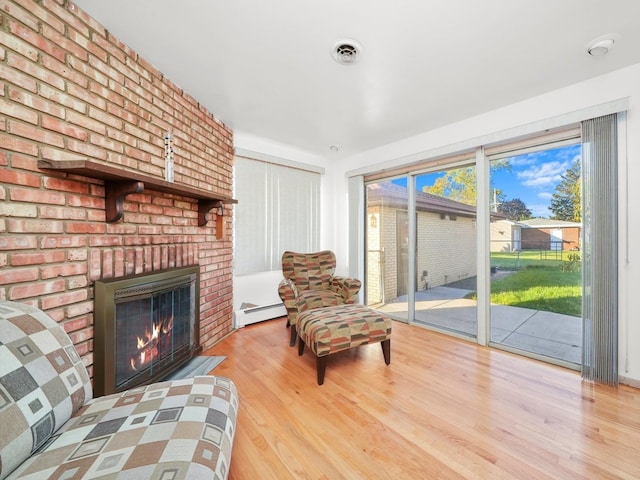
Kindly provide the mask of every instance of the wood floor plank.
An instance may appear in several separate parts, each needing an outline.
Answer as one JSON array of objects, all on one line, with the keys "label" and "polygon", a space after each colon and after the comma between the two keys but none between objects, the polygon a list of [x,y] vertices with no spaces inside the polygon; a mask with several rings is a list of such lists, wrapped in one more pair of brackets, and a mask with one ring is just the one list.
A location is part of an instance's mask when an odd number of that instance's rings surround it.
[{"label": "wood floor plank", "polygon": [[394,321],[391,345],[391,364],[387,367],[379,344],[368,345],[329,356],[324,386],[317,386],[315,357],[308,349],[299,357],[296,348],[288,345],[289,332],[284,326],[284,318],[252,325],[236,331],[205,353],[228,357],[212,373],[232,378],[240,393],[240,408],[229,479],[266,479],[434,479],[640,479],[640,390],[625,386],[614,388],[583,383],[579,373]]}]

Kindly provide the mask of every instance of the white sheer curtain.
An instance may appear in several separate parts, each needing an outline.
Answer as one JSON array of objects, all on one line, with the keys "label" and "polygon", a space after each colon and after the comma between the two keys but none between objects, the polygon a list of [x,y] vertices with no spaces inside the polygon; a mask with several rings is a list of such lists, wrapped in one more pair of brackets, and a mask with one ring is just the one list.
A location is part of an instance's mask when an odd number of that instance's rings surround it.
[{"label": "white sheer curtain", "polygon": [[582,122],[582,143],[583,259],[583,275],[584,281],[583,304],[583,354],[582,377],[587,380],[612,385],[618,385],[618,265],[617,236],[618,229],[617,216],[617,114],[612,114]]},{"label": "white sheer curtain", "polygon": [[281,269],[281,257],[284,250],[303,252],[310,252],[318,249],[319,235],[320,173],[243,157],[236,157],[234,171],[235,197],[239,202],[234,208],[234,275],[242,275]]}]

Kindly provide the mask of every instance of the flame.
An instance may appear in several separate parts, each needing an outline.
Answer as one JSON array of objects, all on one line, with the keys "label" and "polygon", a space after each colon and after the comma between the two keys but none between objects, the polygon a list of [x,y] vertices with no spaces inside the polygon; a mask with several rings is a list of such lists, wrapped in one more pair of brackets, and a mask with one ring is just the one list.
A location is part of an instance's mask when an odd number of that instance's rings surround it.
[{"label": "flame", "polygon": [[171,334],[173,323],[173,314],[170,317],[153,324],[151,332],[145,331],[144,337],[136,337],[136,347],[137,351],[134,355],[130,357],[130,365],[133,370],[136,371],[143,367],[147,363],[153,360],[158,354],[158,345],[161,333],[165,336]]}]

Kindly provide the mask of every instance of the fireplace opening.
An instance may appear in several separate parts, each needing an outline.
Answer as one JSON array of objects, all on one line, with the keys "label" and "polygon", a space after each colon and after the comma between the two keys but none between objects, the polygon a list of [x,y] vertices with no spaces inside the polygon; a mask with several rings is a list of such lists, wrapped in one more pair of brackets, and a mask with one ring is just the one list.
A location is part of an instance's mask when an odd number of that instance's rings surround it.
[{"label": "fireplace opening", "polygon": [[98,396],[121,391],[162,379],[201,352],[202,348],[199,343],[199,266],[165,270],[153,273],[95,281],[94,344],[94,394]]}]

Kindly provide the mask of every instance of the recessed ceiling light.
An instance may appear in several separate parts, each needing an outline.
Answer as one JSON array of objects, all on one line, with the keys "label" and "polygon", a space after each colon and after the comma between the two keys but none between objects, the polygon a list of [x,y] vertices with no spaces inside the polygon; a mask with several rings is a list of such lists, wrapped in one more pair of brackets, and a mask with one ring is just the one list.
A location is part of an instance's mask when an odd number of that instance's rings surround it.
[{"label": "recessed ceiling light", "polygon": [[329,147],[332,152],[338,152],[339,150],[339,146],[335,145],[332,145]]},{"label": "recessed ceiling light", "polygon": [[586,46],[586,50],[589,55],[594,56],[602,56],[607,54],[611,49],[614,45],[616,41],[619,36],[615,34],[611,34],[607,35],[601,36],[593,40]]},{"label": "recessed ceiling light", "polygon": [[601,56],[606,54],[610,50],[614,43],[613,39],[605,39],[607,40],[602,40],[592,45],[588,48],[588,53],[593,56]]}]

